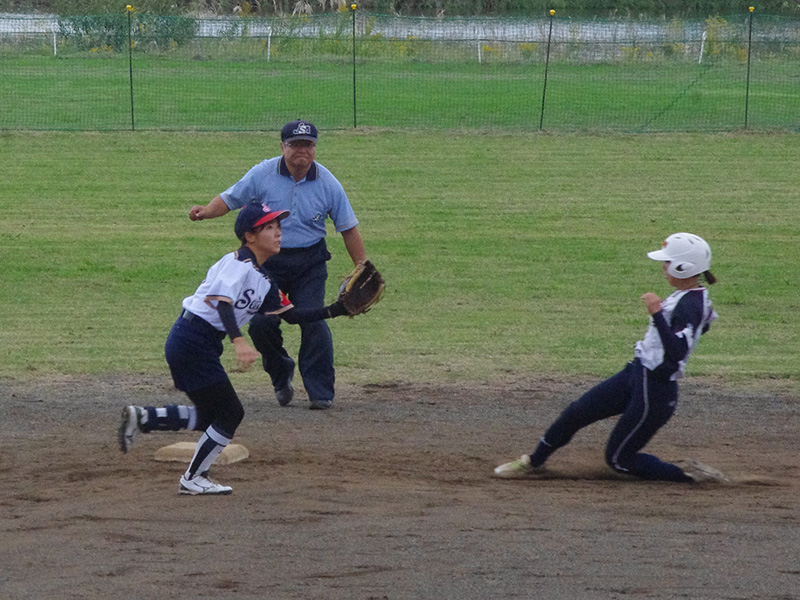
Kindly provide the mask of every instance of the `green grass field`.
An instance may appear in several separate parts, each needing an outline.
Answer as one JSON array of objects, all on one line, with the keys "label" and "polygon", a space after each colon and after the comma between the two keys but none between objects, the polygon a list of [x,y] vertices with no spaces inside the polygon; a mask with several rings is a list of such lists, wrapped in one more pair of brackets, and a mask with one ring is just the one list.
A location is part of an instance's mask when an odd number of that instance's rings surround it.
[{"label": "green grass field", "polygon": [[[192,57],[133,55],[134,127],[139,130],[197,130],[236,131],[273,130],[302,113],[328,130],[360,127],[415,128],[487,128],[534,132],[540,127],[545,64],[539,60],[505,62],[487,55],[482,62],[427,60],[373,57],[358,61],[356,72],[356,115],[353,106],[353,66],[348,56],[281,60],[279,52],[271,62],[241,54],[237,60],[207,60],[202,53]],[[543,127],[548,131],[605,130],[637,132],[722,131],[745,128],[746,104],[748,129],[800,129],[800,84],[792,61],[759,61],[752,66],[748,98],[746,64],[739,61],[698,64],[693,61],[638,60],[613,64],[552,63],[549,68]],[[4,55],[0,65],[0,129],[81,130],[131,130],[131,90],[127,55],[98,52],[89,59],[86,52],[70,57]]]},{"label": "green grass field", "polygon": [[[690,365],[690,374],[793,385],[800,374],[798,308],[800,209],[798,202],[800,137],[790,134],[565,135],[388,131],[322,132],[317,158],[341,179],[355,206],[370,256],[385,273],[389,286],[384,301],[363,318],[333,320],[339,378],[356,383],[398,381],[492,381],[531,374],[560,376],[607,375],[622,367],[646,329],[647,316],[639,297],[644,292],[669,293],[659,265],[644,256],[671,232],[689,230],[711,242],[719,284],[711,289],[720,320],[702,341]],[[57,374],[166,373],[162,345],[184,297],[192,293],[211,263],[235,246],[232,216],[194,224],[186,217],[191,204],[204,203],[238,179],[252,165],[279,152],[275,133],[0,133],[2,286],[2,377],[47,377]],[[339,235],[331,233],[330,298],[349,264]],[[296,350],[298,329],[288,327],[288,347]]]}]

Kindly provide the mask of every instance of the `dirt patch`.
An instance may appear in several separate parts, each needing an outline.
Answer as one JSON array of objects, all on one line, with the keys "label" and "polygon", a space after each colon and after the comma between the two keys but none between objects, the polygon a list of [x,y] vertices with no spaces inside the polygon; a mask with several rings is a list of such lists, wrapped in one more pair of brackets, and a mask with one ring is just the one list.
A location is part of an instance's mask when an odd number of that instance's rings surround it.
[{"label": "dirt patch", "polygon": [[689,379],[684,385],[678,412],[648,448],[666,459],[694,458],[719,468],[732,479],[729,485],[692,486],[624,480],[603,465],[603,449],[612,421],[587,428],[551,460],[551,477],[515,483],[491,478],[493,467],[532,449],[550,420],[592,382],[534,379],[484,386],[395,384],[359,387],[339,385],[336,407],[329,411],[309,411],[302,395],[285,409],[256,387],[239,388],[248,415],[234,439],[251,451],[248,460],[214,469],[213,476],[235,490],[227,497],[181,497],[176,492],[183,465],[154,461],[155,450],[170,443],[197,440],[196,432],[142,435],[127,456],[117,450],[115,432],[119,412],[126,403],[161,405],[185,402],[165,378],[78,378],[3,384],[3,418],[0,422],[0,463],[5,479],[0,501],[0,597],[17,599],[200,598],[358,599],[525,598],[570,599],[649,598],[800,599],[799,397],[791,393],[756,394]]}]

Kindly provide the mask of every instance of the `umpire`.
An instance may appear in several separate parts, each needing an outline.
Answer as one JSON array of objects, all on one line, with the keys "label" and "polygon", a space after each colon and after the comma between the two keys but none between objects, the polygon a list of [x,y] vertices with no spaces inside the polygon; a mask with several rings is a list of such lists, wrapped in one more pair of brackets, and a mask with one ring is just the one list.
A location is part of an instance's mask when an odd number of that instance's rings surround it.
[{"label": "umpire", "polygon": [[[343,187],[330,171],[315,161],[318,130],[309,121],[297,120],[284,125],[281,132],[281,155],[255,165],[236,183],[217,196],[206,206],[193,205],[189,217],[194,221],[217,217],[255,201],[268,205],[277,211],[290,210],[290,216],[282,222],[283,231],[280,253],[268,259],[264,266],[278,286],[297,308],[315,308],[324,306],[328,261],[331,257],[326,244],[326,219],[330,217],[337,232],[341,233],[346,248],[354,264],[367,260],[365,246],[357,227],[358,222]],[[309,397],[311,409],[328,409],[333,404],[335,377],[332,334],[325,320],[301,325],[301,339],[298,359],[300,372]],[[264,370],[270,375],[277,400],[282,407],[288,405],[294,397],[292,382],[296,362],[285,351],[279,318],[258,314],[251,320],[249,331],[255,347],[261,353]]]}]

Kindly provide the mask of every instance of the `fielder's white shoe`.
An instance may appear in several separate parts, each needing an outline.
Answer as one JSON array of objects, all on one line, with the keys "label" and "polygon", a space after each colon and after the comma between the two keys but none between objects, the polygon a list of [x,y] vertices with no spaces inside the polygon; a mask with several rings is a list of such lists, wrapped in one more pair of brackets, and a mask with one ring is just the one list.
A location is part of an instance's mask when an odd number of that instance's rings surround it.
[{"label": "fielder's white shoe", "polygon": [[685,475],[691,478],[694,483],[716,482],[719,483],[728,483],[729,479],[721,472],[709,466],[694,460],[687,460],[680,463]]},{"label": "fielder's white shoe", "polygon": [[137,406],[127,406],[122,410],[121,421],[118,430],[118,438],[120,449],[123,453],[127,453],[134,441],[136,436],[142,431],[142,424],[146,417],[146,412],[143,407]]},{"label": "fielder's white shoe", "polygon": [[188,480],[184,474],[180,480],[179,493],[186,495],[226,495],[232,493],[232,487],[219,484],[208,478],[201,475],[196,475]]},{"label": "fielder's white shoe", "polygon": [[499,478],[514,479],[523,479],[544,471],[544,467],[534,467],[531,465],[530,456],[525,454],[518,459],[501,465],[494,469],[494,476]]}]

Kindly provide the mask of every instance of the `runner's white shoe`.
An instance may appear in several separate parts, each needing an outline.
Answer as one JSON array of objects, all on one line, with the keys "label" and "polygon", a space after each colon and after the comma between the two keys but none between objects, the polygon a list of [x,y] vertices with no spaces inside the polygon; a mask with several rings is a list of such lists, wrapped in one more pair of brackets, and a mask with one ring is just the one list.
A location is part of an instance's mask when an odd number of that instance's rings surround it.
[{"label": "runner's white shoe", "polygon": [[726,483],[730,481],[723,473],[709,466],[694,460],[681,461],[680,465],[686,475],[691,478],[694,483],[702,483],[709,482]]},{"label": "runner's white shoe", "polygon": [[124,408],[122,412],[120,424],[118,430],[118,438],[120,449],[123,453],[127,453],[134,441],[136,436],[142,431],[142,425],[146,412],[143,407],[130,405]]},{"label": "runner's white shoe", "polygon": [[232,487],[219,484],[208,478],[200,475],[196,475],[188,480],[185,475],[180,478],[179,494],[188,495],[226,495],[232,493]]},{"label": "runner's white shoe", "polygon": [[523,479],[544,471],[544,467],[532,467],[529,455],[525,454],[518,459],[511,462],[500,465],[494,469],[494,476],[499,478],[514,479]]}]

